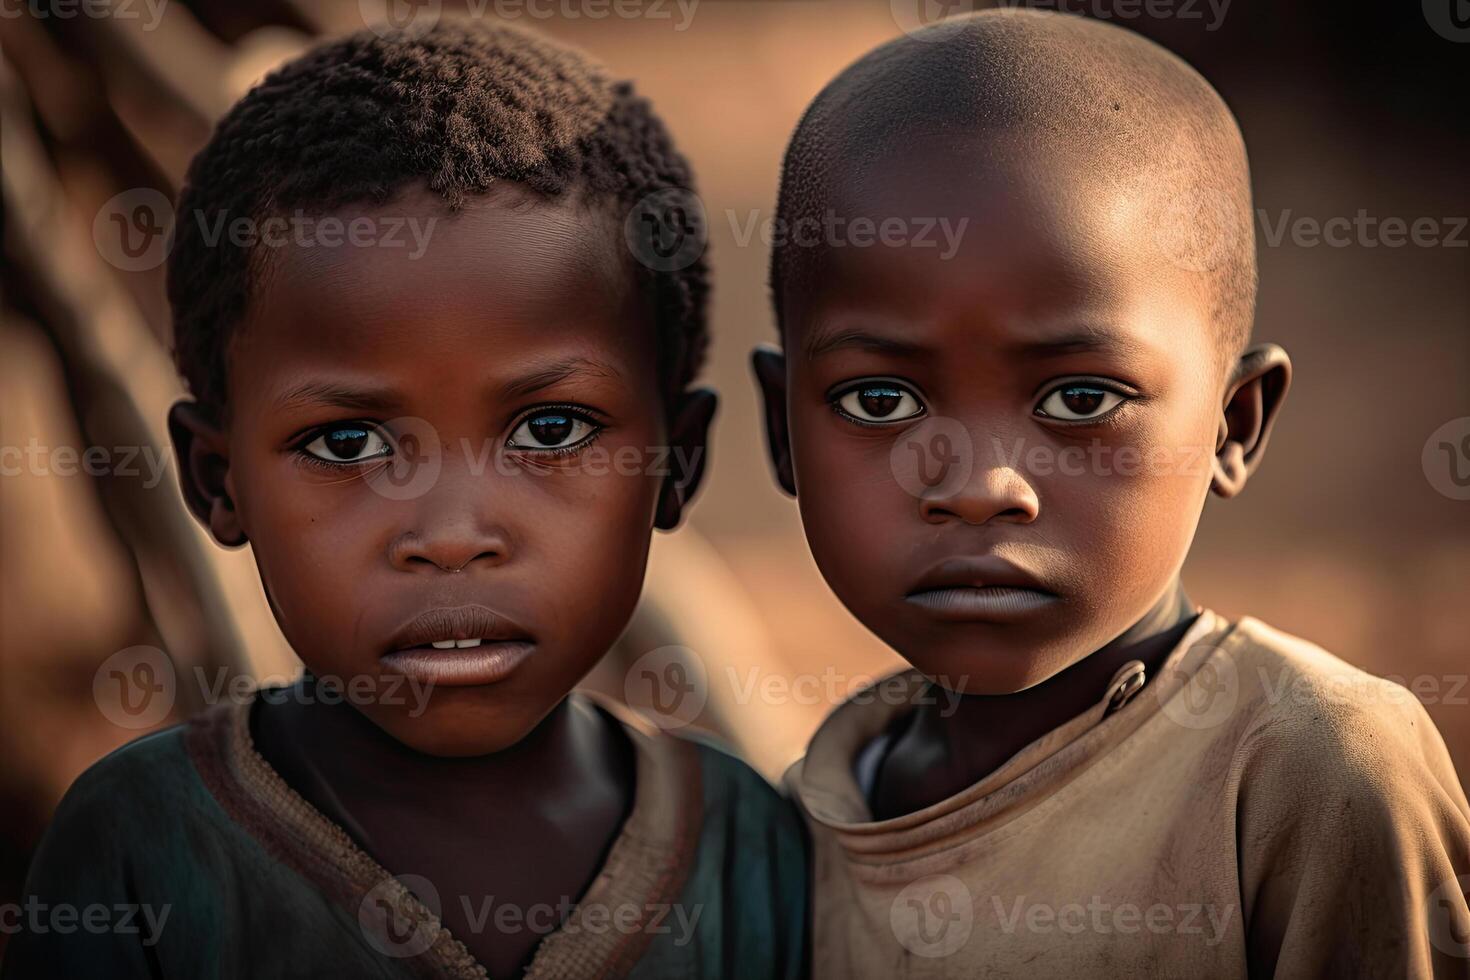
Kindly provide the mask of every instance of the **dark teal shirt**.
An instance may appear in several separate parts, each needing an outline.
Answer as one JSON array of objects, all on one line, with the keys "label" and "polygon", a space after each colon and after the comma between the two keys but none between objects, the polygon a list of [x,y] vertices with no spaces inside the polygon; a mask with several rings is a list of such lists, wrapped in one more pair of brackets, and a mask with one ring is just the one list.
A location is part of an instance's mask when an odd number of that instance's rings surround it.
[{"label": "dark teal shirt", "polygon": [[[117,750],[83,774],[66,795],[31,864],[17,933],[12,935],[0,975],[11,978],[127,977],[212,978],[325,977],[381,978],[485,976],[482,969],[413,894],[413,878],[393,879],[334,825],[290,790],[248,741],[248,705],[230,705]],[[804,832],[792,807],[758,775],[734,757],[703,742],[629,731],[638,751],[634,807],[600,874],[562,928],[543,939],[526,977],[624,976],[634,978],[781,978],[801,975],[807,910]]]}]

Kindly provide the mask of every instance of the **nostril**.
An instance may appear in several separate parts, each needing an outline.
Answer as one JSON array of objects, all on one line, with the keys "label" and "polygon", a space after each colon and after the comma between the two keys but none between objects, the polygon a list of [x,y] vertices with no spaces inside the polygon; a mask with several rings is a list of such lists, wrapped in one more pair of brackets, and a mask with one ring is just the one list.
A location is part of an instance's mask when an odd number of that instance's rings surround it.
[{"label": "nostril", "polygon": [[499,557],[498,553],[494,551],[485,551],[470,558],[459,564],[454,566],[444,565],[439,566],[450,572],[458,572],[463,570],[473,562],[483,559],[495,560]]},{"label": "nostril", "polygon": [[388,545],[388,561],[399,570],[416,570],[427,567],[450,572],[459,571],[477,562],[499,565],[508,560],[512,552],[510,538],[502,527],[439,527],[433,535],[409,531],[399,534]]}]

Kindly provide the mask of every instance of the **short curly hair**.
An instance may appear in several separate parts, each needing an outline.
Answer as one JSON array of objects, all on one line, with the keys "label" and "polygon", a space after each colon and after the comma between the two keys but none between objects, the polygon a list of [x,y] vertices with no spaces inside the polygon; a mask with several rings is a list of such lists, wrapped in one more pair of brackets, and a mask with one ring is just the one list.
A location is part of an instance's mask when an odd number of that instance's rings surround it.
[{"label": "short curly hair", "polygon": [[[167,283],[172,312],[174,361],[200,407],[223,421],[229,415],[228,358],[231,335],[246,311],[262,269],[263,255],[224,236],[209,242],[205,229],[245,215],[257,222],[296,211],[318,215],[348,204],[385,202],[407,185],[423,182],[453,210],[500,182],[515,182],[551,199],[580,188],[625,214],[650,195],[694,193],[692,172],[648,102],[582,53],[526,31],[447,18],[427,32],[364,31],[321,44],[269,75],[230,109],[190,165],[180,197]],[[670,272],[629,261],[656,319],[660,376],[669,392],[681,391],[699,370],[708,344],[706,316],[708,273],[702,255]]]}]

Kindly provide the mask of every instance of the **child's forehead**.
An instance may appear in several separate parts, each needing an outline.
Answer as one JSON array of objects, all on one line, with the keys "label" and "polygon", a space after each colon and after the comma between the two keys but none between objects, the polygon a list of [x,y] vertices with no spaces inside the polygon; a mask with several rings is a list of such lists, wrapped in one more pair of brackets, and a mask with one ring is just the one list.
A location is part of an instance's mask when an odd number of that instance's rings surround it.
[{"label": "child's forehead", "polygon": [[987,156],[950,148],[886,157],[849,172],[834,171],[817,208],[794,212],[790,228],[784,228],[787,265],[804,271],[790,279],[792,289],[818,290],[906,280],[986,290],[993,286],[1027,287],[1038,302],[1118,290],[1146,277],[1171,277],[1148,218],[1156,209],[1146,186],[1118,183],[1109,173],[1074,162],[1072,154],[1047,151]]},{"label": "child's forehead", "polygon": [[[799,208],[793,207],[781,258],[783,323],[797,330],[829,316],[848,317],[857,307],[885,311],[898,318],[943,320],[967,309],[989,309],[999,321],[1029,324],[1059,321],[1121,325],[1172,320],[1174,332],[1210,332],[1210,279],[1172,251],[1191,218],[1172,214],[1171,202],[1189,195],[1193,187],[1168,165],[1124,167],[1116,146],[1064,139],[1032,126],[995,130],[920,132],[834,160]],[[819,239],[803,248],[796,221],[820,219]],[[862,221],[873,231],[864,242],[853,234]]]},{"label": "child's forehead", "polygon": [[633,279],[614,242],[615,225],[605,212],[574,198],[548,199],[508,184],[494,194],[473,196],[454,209],[435,193],[417,188],[383,203],[353,202],[320,214],[299,212],[261,220],[262,232],[274,221],[280,233],[254,245],[259,275],[251,315],[278,315],[280,304],[366,307],[391,302],[407,282],[433,282],[433,302],[446,305],[481,303],[491,294],[500,308],[532,317],[543,306],[562,300],[569,289],[605,301],[609,295],[624,296],[634,292]]},{"label": "child's forehead", "polygon": [[432,194],[404,197],[384,205],[357,204],[314,216],[299,216],[290,242],[268,248],[267,261],[234,345],[270,349],[316,361],[373,348],[395,356],[429,357],[450,350],[478,357],[488,350],[508,358],[543,342],[568,350],[593,349],[652,360],[644,299],[621,252],[607,237],[615,233],[608,218],[578,200],[475,198],[453,212]]},{"label": "child's forehead", "polygon": [[810,199],[795,211],[810,211],[813,206],[853,217],[863,214],[917,220],[932,217],[968,218],[982,222],[1020,213],[1060,226],[1087,226],[1108,212],[1119,218],[1142,206],[1147,196],[1169,192],[1162,175],[1148,174],[1109,158],[1102,147],[1084,140],[1056,139],[1054,134],[1023,126],[1016,129],[907,133],[884,144],[870,144],[865,150],[838,156],[811,186]]}]

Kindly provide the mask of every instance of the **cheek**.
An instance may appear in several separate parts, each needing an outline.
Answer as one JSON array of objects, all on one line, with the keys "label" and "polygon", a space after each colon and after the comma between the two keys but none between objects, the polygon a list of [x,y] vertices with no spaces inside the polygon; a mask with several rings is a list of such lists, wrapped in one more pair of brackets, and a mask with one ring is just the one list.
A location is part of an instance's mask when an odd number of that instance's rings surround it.
[{"label": "cheek", "polygon": [[892,439],[856,438],[832,431],[825,418],[816,418],[793,427],[793,443],[800,512],[811,552],[828,583],[844,602],[861,605],[864,596],[887,597],[892,591],[890,570],[901,568],[919,521],[918,502],[897,483],[889,463]]},{"label": "cheek", "polygon": [[660,459],[617,453],[617,446],[610,453],[588,456],[579,470],[526,478],[539,481],[523,502],[524,510],[515,518],[522,557],[544,569],[548,583],[554,583],[568,609],[583,614],[610,612],[625,604],[629,613],[639,594],[653,527],[655,509],[662,480]]},{"label": "cheek", "polygon": [[1210,446],[1200,437],[1198,425],[1166,426],[1098,447],[1087,458],[1084,477],[1053,475],[1040,485],[1043,535],[1049,525],[1065,527],[1069,551],[1075,558],[1075,573],[1092,586],[1085,590],[1099,604],[1136,604],[1150,600],[1183,563],[1197,526],[1210,477]]},{"label": "cheek", "polygon": [[[301,484],[291,472],[282,471],[269,487],[251,486],[240,500],[242,522],[250,539],[261,582],[277,613],[281,628],[292,643],[316,650],[329,650],[341,645],[353,633],[364,607],[362,571],[386,564],[386,539],[376,531],[382,526],[382,502],[360,481],[328,485]],[[347,568],[359,570],[354,575],[343,574]]]}]

